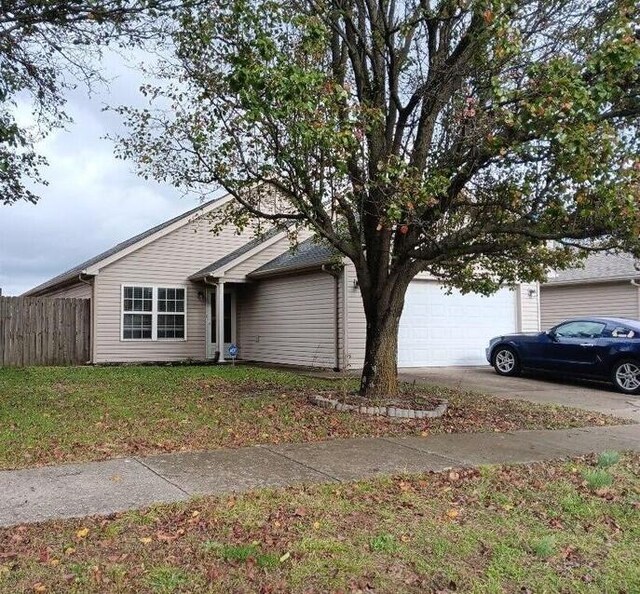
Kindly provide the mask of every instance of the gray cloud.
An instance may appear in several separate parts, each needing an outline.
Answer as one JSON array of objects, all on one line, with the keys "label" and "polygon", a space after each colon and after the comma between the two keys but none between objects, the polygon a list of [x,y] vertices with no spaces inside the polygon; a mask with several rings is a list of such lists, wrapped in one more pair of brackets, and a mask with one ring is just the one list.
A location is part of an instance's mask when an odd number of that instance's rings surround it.
[{"label": "gray cloud", "polygon": [[144,180],[135,175],[132,164],[117,160],[113,154],[113,143],[103,137],[123,129],[116,113],[102,111],[103,105],[140,104],[141,100],[137,90],[142,76],[117,55],[107,55],[104,62],[105,76],[111,80],[109,88],[99,86],[96,93],[89,96],[85,87],[69,93],[67,110],[75,121],[67,130],[57,130],[39,144],[38,149],[48,158],[50,165],[44,172],[50,186],[37,189],[42,200],[36,205],[22,204],[0,207],[0,285],[5,295],[18,294],[131,236],[197,205],[197,197],[181,197],[175,189]]}]

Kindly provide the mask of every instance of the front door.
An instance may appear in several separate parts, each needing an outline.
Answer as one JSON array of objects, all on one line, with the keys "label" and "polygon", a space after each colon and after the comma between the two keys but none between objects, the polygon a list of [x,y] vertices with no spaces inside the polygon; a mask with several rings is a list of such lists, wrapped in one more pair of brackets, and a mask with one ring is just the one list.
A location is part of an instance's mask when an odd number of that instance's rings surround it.
[{"label": "front door", "polygon": [[[225,360],[229,358],[228,350],[232,343],[236,343],[236,298],[235,291],[231,288],[224,287],[224,342],[222,355]],[[216,288],[212,287],[207,289],[207,358],[213,358],[218,350],[217,321],[217,311]]]}]

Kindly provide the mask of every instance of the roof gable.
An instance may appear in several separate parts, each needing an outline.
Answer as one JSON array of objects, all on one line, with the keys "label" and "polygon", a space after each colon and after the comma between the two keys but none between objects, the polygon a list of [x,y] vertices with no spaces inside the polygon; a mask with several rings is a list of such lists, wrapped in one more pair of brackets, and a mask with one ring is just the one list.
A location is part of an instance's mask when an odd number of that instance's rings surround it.
[{"label": "roof gable", "polygon": [[131,238],[126,240],[56,276],[24,293],[23,296],[34,296],[52,289],[60,285],[65,285],[78,279],[81,274],[96,275],[99,269],[156,240],[189,223],[192,219],[203,215],[223,205],[231,199],[230,194],[219,198],[213,199],[180,215],[153,227]]},{"label": "roof gable", "polygon": [[216,276],[221,273],[223,274],[225,270],[234,266],[245,260],[245,259],[267,247],[272,243],[280,239],[285,235],[285,231],[274,228],[266,233],[255,238],[190,276],[190,280],[200,280],[208,276]]}]

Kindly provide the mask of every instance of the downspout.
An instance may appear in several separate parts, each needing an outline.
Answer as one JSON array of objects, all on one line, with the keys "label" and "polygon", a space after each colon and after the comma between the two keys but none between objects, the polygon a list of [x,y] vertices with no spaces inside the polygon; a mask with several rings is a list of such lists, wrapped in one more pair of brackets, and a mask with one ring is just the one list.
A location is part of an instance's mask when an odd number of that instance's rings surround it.
[{"label": "downspout", "polygon": [[334,372],[341,372],[340,357],[340,329],[339,320],[340,316],[339,299],[339,281],[341,273],[333,267],[325,265],[321,265],[321,270],[334,278],[334,341],[335,361]]},{"label": "downspout", "polygon": [[86,364],[93,364],[94,360],[94,342],[96,334],[95,329],[95,308],[96,304],[95,293],[95,281],[93,282],[83,279],[83,272],[81,271],[78,276],[78,280],[90,287],[91,291],[90,310],[90,333],[89,348],[90,346],[89,360]]},{"label": "downspout", "polygon": [[635,287],[636,287],[637,291],[637,296],[636,300],[637,304],[637,311],[638,319],[640,319],[640,283],[635,279],[631,279],[630,284]]}]

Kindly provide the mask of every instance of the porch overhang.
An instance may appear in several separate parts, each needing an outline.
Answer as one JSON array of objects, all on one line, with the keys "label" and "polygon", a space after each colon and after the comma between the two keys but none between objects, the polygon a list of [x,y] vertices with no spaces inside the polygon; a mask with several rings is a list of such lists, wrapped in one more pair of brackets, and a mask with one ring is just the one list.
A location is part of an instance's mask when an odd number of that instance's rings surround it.
[{"label": "porch overhang", "polygon": [[194,282],[202,281],[207,282],[207,279],[220,279],[224,277],[225,273],[281,240],[285,237],[286,232],[275,228],[265,234],[255,238],[233,251],[202,269],[192,274],[188,279]]}]

